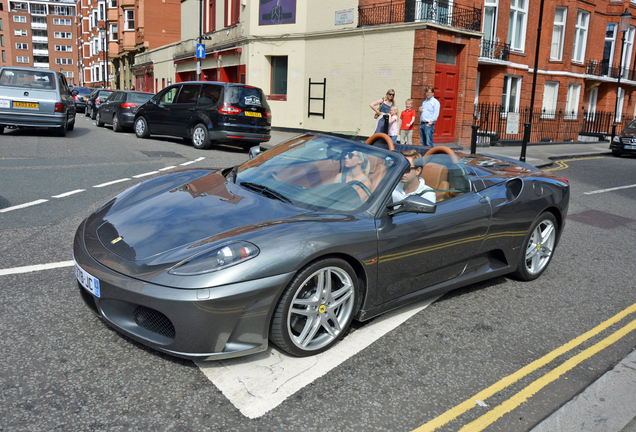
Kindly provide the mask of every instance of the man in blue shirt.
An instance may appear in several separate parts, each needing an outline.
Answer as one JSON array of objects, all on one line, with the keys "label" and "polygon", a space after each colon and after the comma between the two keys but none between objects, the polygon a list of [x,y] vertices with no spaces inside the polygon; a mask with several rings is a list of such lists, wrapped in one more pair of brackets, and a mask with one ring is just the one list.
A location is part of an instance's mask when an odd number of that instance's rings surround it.
[{"label": "man in blue shirt", "polygon": [[425,93],[426,98],[419,109],[421,122],[420,127],[420,137],[422,145],[433,146],[433,136],[436,122],[438,118],[440,110],[440,104],[438,100],[434,98],[434,88],[431,86],[427,86]]}]

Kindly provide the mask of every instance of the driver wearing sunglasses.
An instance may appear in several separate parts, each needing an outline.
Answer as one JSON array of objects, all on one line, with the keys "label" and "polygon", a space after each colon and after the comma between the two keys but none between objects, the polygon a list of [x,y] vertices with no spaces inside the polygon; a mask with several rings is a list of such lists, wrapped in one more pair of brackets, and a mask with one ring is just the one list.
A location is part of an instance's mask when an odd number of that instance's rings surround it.
[{"label": "driver wearing sunglasses", "polygon": [[424,179],[420,177],[423,169],[421,156],[415,149],[412,149],[401,152],[410,162],[410,167],[408,171],[404,173],[399,184],[392,193],[393,202],[401,201],[412,195],[419,195],[435,204],[436,200],[436,195],[432,188],[426,185]]},{"label": "driver wearing sunglasses", "polygon": [[355,150],[344,154],[344,167],[343,172],[337,175],[334,182],[337,183],[352,183],[352,187],[354,187],[360,196],[362,200],[366,201],[370,196],[371,192],[370,190],[372,182],[369,177],[370,167],[368,156],[364,153]]}]

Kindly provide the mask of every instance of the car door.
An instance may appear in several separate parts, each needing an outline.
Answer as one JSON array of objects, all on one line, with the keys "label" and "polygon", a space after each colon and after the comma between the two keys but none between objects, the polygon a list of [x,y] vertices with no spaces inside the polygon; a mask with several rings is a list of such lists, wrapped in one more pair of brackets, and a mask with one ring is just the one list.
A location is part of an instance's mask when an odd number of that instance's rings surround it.
[{"label": "car door", "polygon": [[[385,211],[376,221],[378,233],[378,290],[376,294],[371,293],[367,305],[377,306],[399,297],[406,296],[415,292],[452,279],[462,274],[471,258],[477,254],[488,232],[492,212],[489,199],[479,194],[475,187],[471,186],[469,191],[437,203],[435,213],[400,213],[390,217]],[[468,182],[469,176],[468,171],[464,171]]]},{"label": "car door", "polygon": [[147,104],[145,108],[145,115],[151,133],[171,135],[174,135],[172,129],[174,123],[170,117],[174,114],[171,107],[176,103],[176,99],[181,85],[175,85],[164,90],[153,99],[154,103]]},{"label": "car door", "polygon": [[121,102],[125,96],[125,92],[115,92],[107,99],[105,103],[101,104],[99,109],[101,120],[102,122],[111,124],[114,110],[116,104]]},{"label": "car door", "polygon": [[185,137],[189,135],[189,128],[194,126],[193,122],[196,116],[196,111],[195,109],[201,86],[200,84],[183,84],[176,99],[175,103],[171,104],[169,108],[171,127],[171,135],[181,136]]}]

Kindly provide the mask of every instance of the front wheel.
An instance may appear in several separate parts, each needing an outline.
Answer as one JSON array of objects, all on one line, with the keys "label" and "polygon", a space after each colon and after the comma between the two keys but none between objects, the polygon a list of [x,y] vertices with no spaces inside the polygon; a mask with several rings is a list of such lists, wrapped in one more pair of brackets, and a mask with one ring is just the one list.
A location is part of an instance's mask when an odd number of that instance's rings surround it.
[{"label": "front wheel", "polygon": [[612,155],[615,157],[620,157],[622,154],[620,150],[612,149]]},{"label": "front wheel", "polygon": [[192,143],[194,148],[199,149],[208,149],[211,144],[209,139],[208,132],[207,128],[202,124],[197,124],[193,130],[192,137]]},{"label": "front wheel", "polygon": [[140,117],[135,120],[134,126],[135,132],[135,133],[138,138],[146,138],[150,136],[147,123],[144,117]]},{"label": "front wheel", "polygon": [[351,266],[346,261],[336,258],[328,258],[314,262],[299,272],[289,284],[276,307],[270,331],[270,340],[279,347],[290,354],[297,356],[315,355],[330,348],[344,336],[356,312],[359,293],[356,274]]},{"label": "front wheel", "polygon": [[544,272],[551,260],[556,246],[557,236],[557,223],[554,215],[548,212],[544,212],[535,220],[528,233],[522,247],[517,270],[512,276],[524,281],[530,281],[536,279]]}]

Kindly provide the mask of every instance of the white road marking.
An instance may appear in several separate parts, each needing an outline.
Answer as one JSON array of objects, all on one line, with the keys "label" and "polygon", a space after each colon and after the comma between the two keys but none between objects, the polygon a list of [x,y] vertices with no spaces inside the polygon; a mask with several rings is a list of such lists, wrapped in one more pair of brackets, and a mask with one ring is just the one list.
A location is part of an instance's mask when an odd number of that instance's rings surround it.
[{"label": "white road marking", "polygon": [[124,179],[120,179],[113,181],[109,182],[100,184],[99,185],[95,185],[92,187],[99,188],[123,182],[128,181],[131,179],[129,178],[122,178]]},{"label": "white road marking", "polygon": [[189,165],[197,162],[195,161],[190,161],[182,163],[179,165],[184,166]]},{"label": "white road marking", "polygon": [[613,191],[624,189],[632,188],[636,187],[636,184],[632,185],[630,185],[617,187],[604,189],[586,192],[583,193],[587,195],[596,194]]},{"label": "white road marking", "polygon": [[435,301],[438,296],[388,313],[377,318],[363,327],[351,333],[331,349],[315,356],[299,358],[289,356],[271,347],[265,352],[241,358],[206,362],[195,362],[212,383],[229,399],[242,414],[250,418],[256,418],[262,416],[301,389],[327,373],[334,368],[370,345],[385,334],[397,327]]},{"label": "white road marking", "polygon": [[0,213],[8,212],[14,210],[20,209],[40,204],[49,201],[45,199],[41,199],[39,200],[38,200],[22,204],[10,207],[5,208],[0,210]]},{"label": "white road marking", "polygon": [[157,174],[160,172],[158,171],[153,171],[149,172],[133,176],[133,178],[141,178],[143,177],[152,175]]},{"label": "white road marking", "polygon": [[176,168],[176,166],[167,166],[169,167],[162,168],[157,171],[164,171]]},{"label": "white road marking", "polygon": [[65,267],[69,267],[74,265],[74,260],[69,260],[71,261],[66,261],[54,263],[36,265],[20,267],[5,269],[0,269],[0,276],[14,274],[19,274],[37,271],[59,268]]},{"label": "white road marking", "polygon": [[83,192],[86,190],[84,189],[77,189],[79,190],[75,190],[71,191],[61,194],[53,196],[51,197],[54,198],[61,198],[69,196],[78,193]]}]

